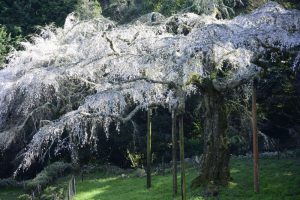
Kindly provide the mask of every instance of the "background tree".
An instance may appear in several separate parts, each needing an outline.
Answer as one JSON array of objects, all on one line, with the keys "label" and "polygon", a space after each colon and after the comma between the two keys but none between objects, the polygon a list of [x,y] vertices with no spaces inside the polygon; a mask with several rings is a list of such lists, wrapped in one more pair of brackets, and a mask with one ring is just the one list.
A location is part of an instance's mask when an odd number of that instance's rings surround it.
[{"label": "background tree", "polygon": [[95,18],[99,18],[101,16],[102,10],[100,5],[98,1],[94,0],[78,0],[78,1],[75,8],[75,12],[80,20],[86,20]]},{"label": "background tree", "polygon": [[5,57],[8,53],[10,50],[10,46],[11,38],[9,33],[7,33],[7,31],[5,27],[1,26],[0,27],[0,70],[1,68],[1,63],[4,63],[5,59]]}]

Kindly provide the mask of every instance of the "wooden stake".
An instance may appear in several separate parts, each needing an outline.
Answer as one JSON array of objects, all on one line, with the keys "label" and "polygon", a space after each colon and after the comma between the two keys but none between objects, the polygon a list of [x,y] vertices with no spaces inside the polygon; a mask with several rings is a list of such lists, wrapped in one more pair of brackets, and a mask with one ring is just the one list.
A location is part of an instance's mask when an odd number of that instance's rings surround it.
[{"label": "wooden stake", "polygon": [[184,140],[183,123],[183,116],[182,113],[179,117],[179,130],[180,148],[180,157],[181,175],[181,192],[182,200],[186,200],[186,184],[185,169],[184,152]]},{"label": "wooden stake", "polygon": [[173,196],[176,196],[177,194],[177,155],[176,157],[177,149],[177,144],[176,127],[176,119],[175,112],[176,111],[172,110],[172,156],[173,174]]},{"label": "wooden stake", "polygon": [[255,79],[253,80],[252,93],[252,121],[253,139],[253,158],[254,170],[253,168],[254,176],[254,191],[257,193],[259,193],[259,163],[258,159],[259,155],[258,154],[258,147],[257,122],[257,116],[256,97],[256,93],[257,83],[257,79]]},{"label": "wooden stake", "polygon": [[147,118],[147,167],[146,171],[147,175],[147,188],[150,188],[151,186],[151,155],[151,138],[152,126],[151,122],[152,110],[151,108],[148,109]]}]

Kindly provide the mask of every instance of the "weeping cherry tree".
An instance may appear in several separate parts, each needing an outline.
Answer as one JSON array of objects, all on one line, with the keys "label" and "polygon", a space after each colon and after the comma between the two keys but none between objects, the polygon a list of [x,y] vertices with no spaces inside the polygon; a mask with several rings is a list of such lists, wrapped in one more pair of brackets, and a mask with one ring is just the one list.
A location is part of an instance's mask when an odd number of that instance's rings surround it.
[{"label": "weeping cherry tree", "polygon": [[226,183],[229,179],[229,152],[226,134],[227,124],[227,115],[224,96],[228,90],[232,90],[252,79],[260,70],[263,64],[270,56],[284,52],[299,54],[300,36],[300,12],[295,10],[286,10],[275,3],[268,3],[252,13],[229,20],[219,20],[210,16],[187,13],[153,21],[153,13],[145,16],[140,20],[124,25],[116,25],[113,21],[103,18],[80,20],[71,13],[66,20],[64,28],[45,27],[40,34],[33,37],[30,42],[23,42],[24,50],[11,53],[8,62],[0,72],[0,148],[4,157],[13,147],[19,158],[13,161],[19,164],[14,175],[27,170],[34,162],[42,162],[49,156],[57,156],[66,151],[70,152],[73,162],[78,162],[78,151],[86,145],[94,149],[97,144],[97,129],[102,126],[109,137],[110,124],[115,123],[118,130],[118,123],[130,122],[139,109],[146,109],[152,105],[157,105],[171,109],[176,108],[178,116],[184,114],[185,99],[192,93],[201,93],[205,108],[204,133],[204,152],[201,176],[193,183],[197,185],[211,181]]}]

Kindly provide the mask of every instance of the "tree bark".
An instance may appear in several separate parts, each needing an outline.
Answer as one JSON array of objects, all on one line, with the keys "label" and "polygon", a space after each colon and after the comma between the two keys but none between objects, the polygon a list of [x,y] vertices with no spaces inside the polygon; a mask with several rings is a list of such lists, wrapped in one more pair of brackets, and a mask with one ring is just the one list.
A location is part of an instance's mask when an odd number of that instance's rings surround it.
[{"label": "tree bark", "polygon": [[147,188],[150,188],[151,186],[151,156],[151,143],[152,125],[151,121],[152,115],[152,109],[150,108],[148,109],[147,118],[147,167],[146,171],[147,175]]},{"label": "tree bark", "polygon": [[211,89],[203,93],[204,97],[205,112],[204,121],[204,144],[203,163],[201,167],[202,171],[201,175],[192,182],[192,187],[198,187],[201,185],[205,185],[209,183],[225,185],[227,184],[230,178],[229,167],[229,158],[230,158],[228,145],[228,141],[226,136],[227,124],[227,115],[224,98],[222,94],[215,89],[211,88]]},{"label": "tree bark", "polygon": [[172,156],[173,174],[173,196],[176,196],[177,194],[177,155],[176,157],[177,149],[177,144],[176,127],[176,117],[175,112],[176,111],[172,110]]},{"label": "tree bark", "polygon": [[70,133],[70,147],[71,145],[70,153],[72,166],[74,166],[74,169],[78,169],[79,167],[79,156],[78,147],[77,147],[74,135]]}]

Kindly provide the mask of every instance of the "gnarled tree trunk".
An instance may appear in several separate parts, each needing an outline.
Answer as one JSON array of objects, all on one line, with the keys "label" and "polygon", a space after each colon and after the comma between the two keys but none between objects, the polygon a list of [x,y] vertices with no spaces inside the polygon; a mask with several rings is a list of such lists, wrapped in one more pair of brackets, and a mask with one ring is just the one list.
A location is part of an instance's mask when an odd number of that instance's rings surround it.
[{"label": "gnarled tree trunk", "polygon": [[202,168],[203,172],[203,176],[202,180],[206,182],[207,181],[213,181],[217,183],[227,183],[230,177],[229,170],[229,152],[228,143],[226,135],[227,123],[227,116],[224,99],[222,95],[218,92],[212,89],[212,90],[207,92],[204,96],[205,106],[205,110],[204,133],[205,137],[204,146],[204,162]]},{"label": "gnarled tree trunk", "polygon": [[193,181],[192,186],[197,187],[201,185],[205,185],[212,182],[215,184],[226,184],[230,178],[229,167],[229,152],[228,143],[226,135],[227,123],[227,115],[224,98],[222,94],[214,89],[210,89],[204,93],[205,114],[204,119],[204,149],[202,167],[202,172],[200,176]]}]

